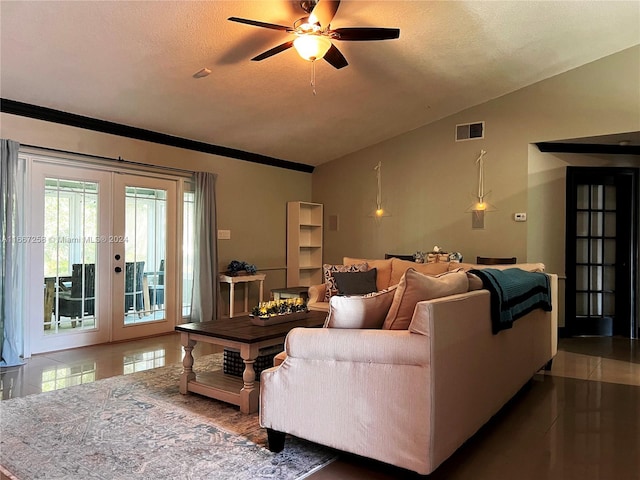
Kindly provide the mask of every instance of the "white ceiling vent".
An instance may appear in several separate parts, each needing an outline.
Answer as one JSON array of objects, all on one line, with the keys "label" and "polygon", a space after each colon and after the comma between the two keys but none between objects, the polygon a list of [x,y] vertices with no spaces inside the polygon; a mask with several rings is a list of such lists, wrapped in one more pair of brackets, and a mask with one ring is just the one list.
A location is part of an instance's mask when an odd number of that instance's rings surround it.
[{"label": "white ceiling vent", "polygon": [[480,139],[484,138],[484,121],[482,122],[477,122],[465,124],[456,125],[456,131],[455,138],[456,142],[469,140]]}]

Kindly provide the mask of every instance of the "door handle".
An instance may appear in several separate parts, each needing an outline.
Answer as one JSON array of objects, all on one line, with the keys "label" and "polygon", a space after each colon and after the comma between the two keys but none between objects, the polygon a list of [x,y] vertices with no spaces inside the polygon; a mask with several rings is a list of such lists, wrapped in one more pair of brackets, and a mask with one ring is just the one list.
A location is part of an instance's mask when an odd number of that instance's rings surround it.
[{"label": "door handle", "polygon": [[122,272],[122,268],[118,266],[117,267],[116,266],[114,270],[116,273],[120,273]]}]

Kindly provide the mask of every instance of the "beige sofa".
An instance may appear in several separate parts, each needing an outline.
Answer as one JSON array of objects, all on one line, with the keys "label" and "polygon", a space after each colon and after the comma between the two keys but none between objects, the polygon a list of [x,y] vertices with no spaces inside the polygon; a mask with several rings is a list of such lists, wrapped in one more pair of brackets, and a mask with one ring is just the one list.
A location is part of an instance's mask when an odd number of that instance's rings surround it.
[{"label": "beige sofa", "polygon": [[[343,257],[343,265],[361,264],[366,263],[369,269],[376,268],[377,272],[376,284],[379,291],[399,283],[402,276],[408,268],[415,268],[418,272],[430,275],[436,275],[461,268],[465,270],[486,268],[488,267],[501,269],[517,267],[527,271],[544,271],[544,263],[526,263],[506,265],[479,265],[467,263],[448,262],[428,263],[421,264],[396,258],[382,260],[376,259],[364,259],[349,257]],[[308,287],[308,310],[329,312],[329,303],[326,298],[327,283]]]},{"label": "beige sofa", "polygon": [[[295,328],[286,337],[284,363],[261,373],[260,423],[267,428],[271,450],[278,451],[283,448],[286,433],[337,449],[372,458],[424,474],[431,473],[484,424],[541,368],[549,365],[556,353],[557,337],[557,313],[538,309],[515,321],[512,328],[492,334],[489,291],[482,289],[420,302],[416,306],[408,330],[357,329],[324,328],[320,329]],[[549,275],[552,305],[557,305],[557,275]]]}]

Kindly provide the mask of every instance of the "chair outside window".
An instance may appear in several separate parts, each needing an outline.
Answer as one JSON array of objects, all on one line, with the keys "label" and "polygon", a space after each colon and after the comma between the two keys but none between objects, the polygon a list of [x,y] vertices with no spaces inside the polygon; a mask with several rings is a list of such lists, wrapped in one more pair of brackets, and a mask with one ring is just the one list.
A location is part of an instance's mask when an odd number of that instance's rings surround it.
[{"label": "chair outside window", "polygon": [[152,277],[152,281],[149,282],[149,290],[150,306],[153,307],[162,308],[164,304],[164,277],[165,261],[163,258],[160,263],[158,272],[147,272],[147,277]]},{"label": "chair outside window", "polygon": [[483,265],[495,265],[516,264],[517,262],[517,257],[507,257],[503,258],[489,257],[482,257],[478,256],[477,259],[476,264]]},{"label": "chair outside window", "polygon": [[61,283],[58,302],[58,323],[60,316],[68,317],[72,319],[72,327],[76,327],[76,319],[80,319],[80,323],[84,317],[95,315],[95,264],[72,264],[72,270],[71,283],[70,287],[66,287]]},{"label": "chair outside window", "polygon": [[145,261],[139,262],[126,262],[125,267],[125,314],[132,309],[136,312],[140,312],[144,311],[144,292],[143,287],[144,267]]}]

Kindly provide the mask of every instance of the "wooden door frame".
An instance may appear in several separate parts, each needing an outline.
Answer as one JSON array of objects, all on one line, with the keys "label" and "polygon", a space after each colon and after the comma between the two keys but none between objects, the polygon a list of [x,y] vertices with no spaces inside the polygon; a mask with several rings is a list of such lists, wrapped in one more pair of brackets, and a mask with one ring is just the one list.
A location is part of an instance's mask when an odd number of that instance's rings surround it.
[{"label": "wooden door frame", "polygon": [[[614,325],[614,334],[623,334],[631,338],[640,338],[639,306],[638,296],[640,292],[640,286],[638,280],[640,268],[640,251],[638,225],[640,205],[640,168],[626,167],[578,167],[572,166],[567,168],[566,179],[566,211],[567,215],[565,223],[566,230],[565,255],[566,288],[565,311],[566,327],[569,335],[573,335],[575,331],[575,298],[568,298],[571,294],[575,295],[576,286],[575,267],[576,250],[575,239],[575,222],[569,218],[568,213],[576,211],[576,199],[574,195],[579,176],[613,176],[624,178],[629,187],[627,198],[617,200],[630,205],[629,248],[624,259],[620,259],[616,251],[616,286],[628,281],[630,290],[623,292],[624,296],[629,298],[629,311],[630,323],[623,333]],[[618,233],[619,224],[616,228]]]}]

